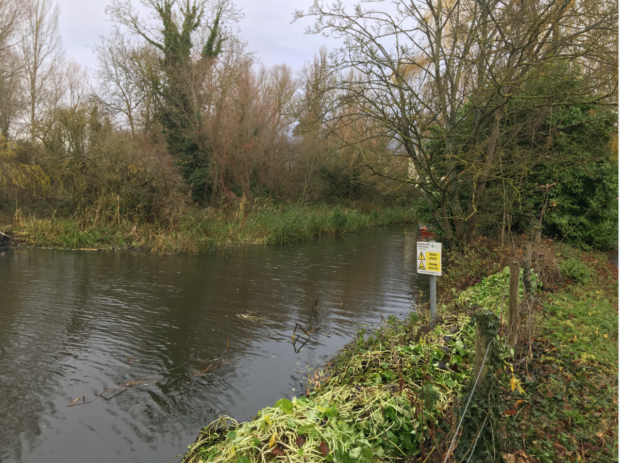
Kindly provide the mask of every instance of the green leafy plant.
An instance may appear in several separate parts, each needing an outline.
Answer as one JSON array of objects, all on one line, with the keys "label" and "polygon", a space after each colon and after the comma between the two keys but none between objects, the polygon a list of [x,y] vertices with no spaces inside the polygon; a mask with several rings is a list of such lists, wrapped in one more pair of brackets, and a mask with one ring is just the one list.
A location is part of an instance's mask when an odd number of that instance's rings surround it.
[{"label": "green leafy plant", "polygon": [[567,258],[561,263],[560,268],[561,274],[565,277],[569,278],[579,283],[587,283],[591,277],[591,273],[589,268],[584,264],[578,260],[574,258]]},{"label": "green leafy plant", "polygon": [[[242,424],[224,416],[203,430],[197,443],[192,446],[184,459],[185,463],[204,461],[235,463],[243,456],[253,463],[277,456],[285,456],[292,462],[306,462],[333,461],[349,463],[370,463],[377,460],[391,462],[432,448],[442,413],[470,379],[469,363],[474,341],[474,333],[465,316],[451,317],[429,332],[424,329],[429,321],[423,315],[400,320],[393,316],[365,340],[365,330],[360,330],[355,340],[331,362],[328,376],[317,382],[307,398],[280,399],[274,406],[261,409],[253,421]],[[454,343],[447,344],[444,338],[450,333]]]}]

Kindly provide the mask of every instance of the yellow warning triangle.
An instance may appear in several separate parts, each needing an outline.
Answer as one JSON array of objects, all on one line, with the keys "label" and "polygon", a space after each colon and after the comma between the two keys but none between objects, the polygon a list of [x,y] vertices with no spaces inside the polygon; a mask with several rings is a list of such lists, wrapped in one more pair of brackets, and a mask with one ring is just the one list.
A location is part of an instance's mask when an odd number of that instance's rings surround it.
[{"label": "yellow warning triangle", "polygon": [[422,252],[420,252],[420,256],[419,254],[418,260],[425,260],[424,253]]},{"label": "yellow warning triangle", "polygon": [[418,269],[426,270],[425,269],[425,267],[423,262],[420,262]]}]

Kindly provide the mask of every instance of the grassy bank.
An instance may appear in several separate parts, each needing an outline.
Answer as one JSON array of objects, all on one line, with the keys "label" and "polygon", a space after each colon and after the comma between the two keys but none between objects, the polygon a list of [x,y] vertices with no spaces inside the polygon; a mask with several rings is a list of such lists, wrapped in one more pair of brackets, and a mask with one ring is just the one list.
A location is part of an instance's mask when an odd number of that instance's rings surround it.
[{"label": "grassy bank", "polygon": [[285,244],[359,231],[376,226],[413,223],[417,220],[413,209],[404,207],[384,208],[347,208],[340,206],[300,206],[299,205],[254,207],[251,211],[230,213],[212,210],[188,210],[175,219],[162,223],[131,222],[126,220],[110,223],[103,223],[95,218],[87,219],[48,218],[42,219],[33,217],[25,218],[19,215],[4,230],[12,233],[19,242],[28,245],[68,249],[145,249],[162,253],[201,253],[222,247],[246,244]]},{"label": "grassy bank", "polygon": [[[519,249],[503,251],[493,246],[479,246],[477,258],[463,260],[463,256],[450,255],[450,263],[460,262],[458,269],[446,267],[445,281],[464,275],[475,285],[458,291],[449,291],[445,286],[438,325],[431,331],[426,316],[413,314],[402,321],[392,317],[375,332],[359,331],[357,339],[336,355],[323,371],[309,379],[307,397],[279,400],[273,407],[262,408],[251,422],[239,423],[226,416],[204,428],[184,459],[186,463],[205,461],[240,463],[267,461],[273,458],[294,462],[443,461],[464,411],[466,418],[455,439],[451,461],[553,462],[558,461],[617,461],[617,273],[602,253],[584,253],[548,242],[537,265],[544,281],[532,280],[539,289],[534,317],[536,329],[531,343],[523,337],[514,356],[508,349],[498,348],[493,385],[475,388],[470,408],[465,407],[471,390],[475,332],[471,317],[487,309],[501,315],[508,273],[507,268],[488,276],[488,268],[496,268],[507,258],[518,258]],[[481,428],[468,421],[470,415],[484,411],[492,397],[496,420],[492,421],[492,453],[483,441]],[[496,260],[489,263],[489,248]]]},{"label": "grassy bank", "polygon": [[557,246],[555,250],[566,279],[563,287],[552,293],[546,293],[539,301],[537,326],[530,361],[520,366],[518,373],[525,391],[525,401],[512,404],[515,415],[505,415],[506,421],[513,425],[513,450],[515,455],[528,454],[524,461],[588,461],[605,462],[618,461],[618,272],[604,253],[580,252],[567,247]]}]

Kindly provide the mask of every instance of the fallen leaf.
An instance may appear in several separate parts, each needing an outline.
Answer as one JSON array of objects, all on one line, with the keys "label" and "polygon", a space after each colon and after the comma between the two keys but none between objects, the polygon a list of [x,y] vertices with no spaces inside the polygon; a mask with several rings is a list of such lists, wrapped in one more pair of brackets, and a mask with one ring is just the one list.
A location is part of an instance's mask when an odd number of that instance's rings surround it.
[{"label": "fallen leaf", "polygon": [[502,456],[506,463],[524,463],[527,461],[515,454],[502,454]]},{"label": "fallen leaf", "polygon": [[565,451],[567,451],[565,447],[560,444],[556,442],[552,444],[552,447],[559,451],[567,452]]},{"label": "fallen leaf", "polygon": [[295,441],[297,446],[300,448],[305,444],[306,440],[304,437],[300,436],[298,436]]},{"label": "fallen leaf", "polygon": [[273,448],[276,443],[277,434],[274,432],[269,442],[269,448]]},{"label": "fallen leaf", "polygon": [[321,442],[320,446],[320,450],[323,455],[323,456],[327,456],[329,453],[329,449],[326,443],[325,442]]},{"label": "fallen leaf", "polygon": [[516,410],[505,410],[504,413],[504,415],[516,415]]},{"label": "fallen leaf", "polygon": [[285,455],[284,451],[278,448],[273,448],[271,452],[271,455],[274,456],[285,456]]}]

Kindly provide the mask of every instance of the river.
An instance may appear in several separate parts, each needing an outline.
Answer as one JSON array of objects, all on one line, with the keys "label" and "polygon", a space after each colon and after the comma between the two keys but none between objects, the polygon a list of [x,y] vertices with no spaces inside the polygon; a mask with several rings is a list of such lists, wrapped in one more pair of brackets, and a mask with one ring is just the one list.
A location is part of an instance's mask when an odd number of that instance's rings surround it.
[{"label": "river", "polygon": [[[200,428],[222,413],[241,421],[249,419],[262,407],[272,405],[280,398],[303,394],[302,379],[353,338],[358,329],[375,326],[388,315],[404,316],[414,304],[419,289],[415,269],[416,233],[412,227],[376,228],[356,234],[287,246],[253,246],[206,256],[159,256],[142,253],[84,252],[25,250],[0,254],[0,462],[92,463],[149,462],[164,463],[188,448]],[[301,351],[302,338],[294,346],[291,337],[297,322],[307,330],[317,328]],[[426,293],[428,278],[421,278],[419,287]],[[248,314],[258,319],[240,317]]]}]

